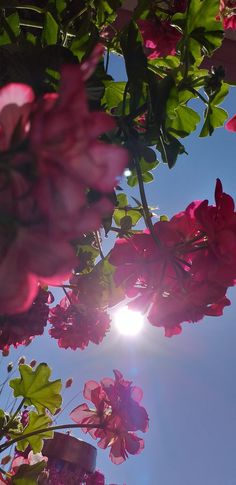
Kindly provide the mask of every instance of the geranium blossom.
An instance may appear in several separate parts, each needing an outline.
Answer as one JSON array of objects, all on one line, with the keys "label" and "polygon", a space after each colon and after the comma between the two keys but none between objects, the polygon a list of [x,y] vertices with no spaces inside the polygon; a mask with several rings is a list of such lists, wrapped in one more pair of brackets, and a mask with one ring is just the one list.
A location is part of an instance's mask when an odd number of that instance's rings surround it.
[{"label": "geranium blossom", "polygon": [[157,20],[147,20],[139,19],[137,23],[143,38],[145,50],[149,59],[155,59],[159,57],[163,57],[176,54],[176,47],[178,42],[181,38],[181,34],[172,26],[168,20],[164,21]]},{"label": "geranium blossom", "polygon": [[228,286],[234,285],[236,280],[236,215],[232,197],[224,193],[221,182],[217,179],[215,194],[216,206],[209,205],[208,201],[196,201],[191,203],[186,210],[176,215],[169,221],[160,221],[154,225],[155,240],[148,230],[125,239],[118,240],[111,252],[110,261],[116,268],[114,277],[117,286],[122,285],[128,297],[133,298],[128,307],[147,313],[147,318],[153,325],[165,327],[165,336],[170,336],[181,332],[181,322],[198,322],[206,315],[217,316],[222,315],[224,307],[230,305],[230,301],[225,296]]},{"label": "geranium blossom", "polygon": [[98,444],[99,448],[105,448],[110,447],[110,457],[113,463],[118,464],[122,463],[128,456],[128,454],[137,454],[141,452],[144,447],[143,439],[139,438],[135,432],[139,430],[146,433],[148,426],[148,416],[146,411],[140,404],[143,394],[141,389],[136,387],[129,381],[125,381],[120,371],[114,370],[115,379],[105,378],[99,383],[95,381],[89,381],[85,384],[84,391],[84,397],[92,402],[95,407],[91,409],[85,403],[80,405],[73,410],[70,415],[74,422],[83,425],[84,432],[89,432],[94,439],[99,439]]},{"label": "geranium blossom", "polygon": [[[41,99],[36,99],[31,87],[24,84],[11,83],[0,89],[0,150],[1,154],[0,187],[1,212],[0,217],[0,282],[1,286],[0,305],[0,314],[13,314],[26,311],[31,305],[37,294],[39,282],[49,284],[61,284],[69,275],[76,262],[75,254],[71,242],[85,232],[97,229],[102,219],[112,211],[112,204],[105,195],[113,189],[127,162],[127,152],[120,147],[107,144],[97,139],[101,134],[116,127],[113,118],[104,113],[95,112],[91,113],[88,108],[83,80],[94,70],[96,61],[102,52],[98,45],[91,57],[82,65],[65,66],[62,70],[60,93],[47,94]],[[92,188],[101,191],[100,201],[89,204],[87,197],[88,192]]]},{"label": "geranium blossom", "polygon": [[229,131],[236,132],[236,115],[233,116],[233,117],[229,119],[225,125],[225,128]]},{"label": "geranium blossom", "polygon": [[236,29],[236,1],[234,0],[220,0],[220,15],[222,19],[223,23],[224,29]]},{"label": "geranium blossom", "polygon": [[66,348],[70,348],[74,350],[78,348],[83,349],[88,346],[89,342],[97,344],[101,343],[101,342],[110,328],[110,318],[106,312],[95,308],[89,309],[89,307],[84,305],[72,292],[68,292],[68,297],[63,298],[60,303],[60,304],[50,310],[49,321],[53,327],[49,331],[50,335],[58,340],[59,347]]},{"label": "geranium blossom", "polygon": [[46,325],[49,312],[49,305],[53,300],[52,294],[41,287],[35,300],[27,311],[16,315],[4,315],[0,317],[0,350],[7,351],[12,344],[15,347],[28,344],[34,336],[43,334],[44,329]]}]

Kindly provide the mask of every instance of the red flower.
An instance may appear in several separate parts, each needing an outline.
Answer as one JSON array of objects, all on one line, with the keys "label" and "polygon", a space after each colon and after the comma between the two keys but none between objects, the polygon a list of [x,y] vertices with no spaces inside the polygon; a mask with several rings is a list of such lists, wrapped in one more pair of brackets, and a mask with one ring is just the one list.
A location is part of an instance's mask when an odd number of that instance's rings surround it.
[{"label": "red flower", "polygon": [[17,146],[26,136],[29,129],[29,116],[33,108],[33,104],[35,97],[33,91],[30,86],[18,83],[10,83],[0,89],[0,153],[8,150],[10,146]]},{"label": "red flower", "polygon": [[[148,428],[148,416],[146,410],[139,404],[142,397],[142,392],[139,388],[132,386],[132,382],[124,380],[122,375],[118,370],[114,371],[115,379],[105,378],[99,383],[93,381],[89,381],[85,384],[84,391],[84,398],[90,400],[96,408],[90,409],[87,404],[83,404],[75,408],[70,415],[73,421],[84,426],[83,430],[89,433],[95,439],[99,439],[98,446],[104,449],[110,446],[110,457],[113,463],[120,464],[128,457],[128,453],[133,454],[137,454],[141,452],[144,447],[144,441],[133,432],[139,430],[146,432]],[[91,425],[94,426],[91,430]]]},{"label": "red flower", "polygon": [[49,305],[53,300],[52,294],[44,289],[40,288],[39,292],[35,300],[27,312],[14,315],[6,315],[0,316],[0,349],[6,351],[12,345],[16,347],[27,344],[31,341],[34,336],[43,334],[44,329],[46,325],[49,311]]},{"label": "red flower", "polygon": [[[222,185],[218,178],[216,185],[215,196],[216,206],[208,205],[208,201],[206,200],[196,206],[194,210],[194,216],[201,225],[208,248],[208,252],[202,255],[202,263],[204,263],[206,273],[209,263],[209,271],[210,279],[217,281],[224,285],[229,286],[233,285],[236,278],[236,213],[234,210],[234,202],[231,196],[223,192]],[[198,257],[199,267],[202,266]]]},{"label": "red flower", "polygon": [[235,115],[230,119],[229,119],[225,125],[225,128],[229,131],[236,132],[236,115]]},{"label": "red flower", "polygon": [[236,284],[236,216],[233,199],[223,192],[221,182],[217,180],[215,195],[216,206],[209,206],[207,201],[196,201],[190,204],[185,211],[176,215],[168,222],[159,222],[154,225],[155,241],[149,231],[134,235],[127,239],[121,239],[117,241],[110,255],[110,262],[117,267],[114,276],[116,284],[124,288],[127,296],[133,299],[128,306],[146,313],[150,322],[156,326],[164,326],[167,337],[181,332],[181,322],[196,322],[200,320],[206,315],[218,316],[222,314],[224,307],[231,303],[225,296],[228,286]]},{"label": "red flower", "polygon": [[225,30],[228,29],[236,29],[236,1],[234,0],[220,0],[220,16],[223,22],[223,26]]},{"label": "red flower", "polygon": [[105,485],[105,478],[103,474],[98,471],[95,471],[94,473],[87,476],[85,483],[85,485]]},{"label": "red flower", "polygon": [[110,328],[110,318],[106,312],[95,308],[91,310],[87,306],[85,307],[75,295],[71,292],[68,293],[68,298],[66,297],[61,300],[60,304],[50,310],[49,321],[52,325],[52,328],[48,331],[52,337],[58,339],[58,346],[64,348],[70,348],[74,350],[78,348],[83,349],[88,346],[90,341],[98,345],[103,339]]},{"label": "red flower", "polygon": [[102,218],[112,211],[112,205],[107,197],[102,197],[98,202],[89,204],[87,199],[88,189],[93,188],[105,193],[111,191],[116,183],[116,178],[122,173],[127,161],[127,152],[120,147],[109,145],[97,139],[104,132],[114,128],[115,124],[112,118],[103,113],[91,113],[88,109],[83,81],[92,72],[101,53],[101,47],[97,46],[90,59],[80,66],[65,66],[63,70],[60,93],[46,95],[42,101],[36,101],[31,87],[23,84],[9,84],[0,90],[0,150],[1,154],[0,191],[1,214],[0,219],[0,314],[13,314],[26,311],[35,299],[38,289],[38,282],[49,284],[61,284],[69,275],[76,262],[75,254],[70,242],[85,232],[94,230],[99,227]]},{"label": "red flower", "polygon": [[222,315],[224,307],[230,305],[230,301],[225,296],[226,289],[219,285],[213,283],[205,282],[196,283],[190,280],[182,287],[173,287],[168,294],[167,291],[162,294],[156,292],[154,297],[150,312],[148,314],[148,319],[152,325],[165,328],[165,336],[172,336],[181,332],[181,323],[187,322],[192,323],[200,321],[205,315],[218,316]]},{"label": "red flower", "polygon": [[[52,185],[54,184],[53,180],[56,175],[56,184],[60,184],[60,190],[63,186],[62,179],[64,180],[65,173],[72,179],[87,187],[93,188],[106,193],[111,191],[117,183],[117,176],[121,175],[128,161],[127,152],[118,146],[109,145],[97,139],[102,134],[115,128],[114,118],[103,112],[89,112],[81,68],[76,65],[68,65],[63,68],[61,76],[61,86],[58,97],[54,95],[47,95],[36,111],[33,120],[30,134],[31,148],[38,160],[38,171],[40,179],[39,186],[39,201],[42,183],[43,185],[46,172]],[[73,190],[71,204],[75,203]],[[78,203],[81,205],[81,195]]]},{"label": "red flower", "polygon": [[144,45],[147,55],[149,59],[155,59],[159,57],[163,57],[176,54],[176,46],[180,39],[181,39],[181,35],[175,28],[171,26],[168,20],[160,22],[157,18],[155,21],[151,20],[147,20],[139,19],[137,23],[143,38]]}]

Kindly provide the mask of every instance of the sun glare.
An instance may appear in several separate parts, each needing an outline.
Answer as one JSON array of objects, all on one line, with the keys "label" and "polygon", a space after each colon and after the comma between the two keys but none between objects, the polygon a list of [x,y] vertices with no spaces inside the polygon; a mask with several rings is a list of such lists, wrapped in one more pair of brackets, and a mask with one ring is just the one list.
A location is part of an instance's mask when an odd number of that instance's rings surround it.
[{"label": "sun glare", "polygon": [[144,316],[139,312],[138,312],[131,310],[126,306],[117,310],[114,317],[116,327],[119,332],[120,333],[127,336],[134,336],[140,333],[143,327],[144,323]]}]

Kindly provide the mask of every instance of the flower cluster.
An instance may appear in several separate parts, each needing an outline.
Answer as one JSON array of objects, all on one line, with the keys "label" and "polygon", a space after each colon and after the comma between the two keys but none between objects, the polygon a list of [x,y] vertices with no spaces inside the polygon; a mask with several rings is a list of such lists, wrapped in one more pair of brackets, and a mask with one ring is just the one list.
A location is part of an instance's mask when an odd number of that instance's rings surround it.
[{"label": "flower cluster", "polygon": [[145,51],[149,59],[155,59],[159,57],[163,57],[176,54],[176,47],[178,42],[181,38],[181,34],[172,26],[168,20],[162,21],[158,19],[152,20],[146,20],[140,19],[137,23],[143,38],[143,40]]},{"label": "flower cluster", "polygon": [[147,230],[134,235],[127,239],[123,238],[118,240],[111,252],[110,261],[116,267],[115,280],[117,286],[122,285],[128,297],[133,299],[128,306],[147,313],[147,317],[152,325],[165,328],[165,336],[171,336],[181,332],[181,322],[197,322],[207,315],[217,316],[221,315],[225,306],[230,305],[230,301],[225,296],[228,287],[234,285],[236,281],[236,215],[233,198],[223,192],[221,182],[217,179],[215,194],[216,206],[209,205],[207,200],[193,202],[182,212],[176,215],[169,221],[159,221],[154,226],[154,236]]},{"label": "flower cluster", "polygon": [[[59,284],[68,277],[76,261],[71,241],[85,232],[97,229],[103,216],[107,215],[112,209],[112,204],[106,196],[113,189],[127,162],[127,152],[120,147],[107,144],[97,138],[105,132],[114,129],[115,125],[113,118],[105,113],[89,111],[84,84],[84,80],[90,75],[102,50],[97,48],[91,58],[82,65],[67,65],[62,68],[59,93],[47,94],[37,100],[31,87],[25,84],[11,83],[0,89],[0,200],[1,204],[0,221],[0,281],[1,285],[0,306],[0,314],[13,314],[26,311],[30,306],[38,293],[38,284]],[[94,203],[88,203],[88,189],[94,189],[103,195]]]},{"label": "flower cluster", "polygon": [[220,17],[222,18],[224,29],[236,29],[236,1],[234,0],[220,0]]},{"label": "flower cluster", "polygon": [[[187,7],[187,0],[180,0],[182,1],[166,2],[165,8],[161,8],[161,12],[163,17],[165,18],[155,17],[148,19],[139,19],[137,23],[143,39],[144,49],[146,54],[149,59],[154,59],[170,55],[174,56],[176,53],[177,45],[183,35],[171,24],[171,19],[174,14],[178,12],[185,12]],[[222,20],[224,30],[231,29],[236,29],[236,0],[220,0],[219,14],[216,20]]]},{"label": "flower cluster", "polygon": [[49,321],[52,325],[52,328],[48,331],[52,337],[58,340],[59,347],[66,348],[70,348],[74,350],[78,348],[83,349],[87,347],[90,341],[98,345],[103,339],[110,328],[110,319],[107,313],[104,311],[84,305],[80,298],[70,291],[66,297],[62,299],[60,303],[50,310]]},{"label": "flower cluster", "polygon": [[29,309],[25,312],[14,315],[2,315],[0,318],[0,348],[4,353],[8,352],[10,345],[17,347],[22,344],[25,345],[29,344],[34,336],[43,334],[45,326],[46,326],[49,312],[49,304],[53,302],[53,297],[51,292],[47,291],[40,287],[38,294]]},{"label": "flower cluster", "polygon": [[110,447],[110,458],[113,463],[119,464],[126,460],[129,454],[138,454],[144,449],[144,441],[136,435],[136,431],[146,432],[148,428],[148,416],[146,410],[140,404],[143,394],[141,389],[132,385],[132,382],[124,380],[120,371],[114,370],[115,379],[105,378],[99,383],[95,381],[88,381],[85,385],[83,394],[84,398],[92,402],[94,406],[91,410],[86,403],[80,405],[73,410],[70,415],[73,421],[83,425],[83,431],[88,433],[95,439],[99,439],[98,446],[103,449]]}]

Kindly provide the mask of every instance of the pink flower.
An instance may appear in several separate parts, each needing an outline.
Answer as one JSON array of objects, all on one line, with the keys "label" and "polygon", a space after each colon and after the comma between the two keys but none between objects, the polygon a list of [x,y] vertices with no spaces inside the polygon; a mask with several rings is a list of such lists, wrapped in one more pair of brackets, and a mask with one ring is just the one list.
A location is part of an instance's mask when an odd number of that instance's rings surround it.
[{"label": "pink flower", "polygon": [[223,22],[223,26],[225,30],[230,29],[236,29],[236,1],[234,0],[220,0],[220,16]]},{"label": "pink flower", "polygon": [[[74,181],[87,187],[93,188],[106,193],[111,191],[117,183],[117,176],[121,175],[128,161],[127,152],[118,146],[112,146],[98,140],[98,136],[115,128],[115,123],[112,117],[103,112],[90,112],[88,108],[82,73],[80,67],[76,65],[68,65],[63,68],[61,76],[61,86],[58,97],[49,95],[39,104],[34,116],[30,136],[31,148],[38,160],[38,173],[40,178],[39,187],[39,203],[40,201],[41,186],[44,182],[45,173],[52,184],[56,176],[56,183],[62,189],[65,173],[69,177],[70,182]],[[73,189],[71,197],[75,204],[75,192]],[[81,205],[81,199],[78,204]]]},{"label": "pink flower", "polygon": [[103,474],[98,471],[95,471],[94,473],[87,476],[86,480],[85,485],[105,485],[105,478]]},{"label": "pink flower", "polygon": [[49,311],[49,305],[53,300],[52,294],[40,287],[38,295],[28,311],[14,315],[4,315],[0,317],[0,349],[6,351],[12,345],[16,347],[27,344],[31,341],[34,336],[42,334],[46,325]]},{"label": "pink flower", "polygon": [[110,457],[113,463],[118,464],[122,463],[128,456],[128,454],[137,454],[141,452],[144,447],[144,443],[142,439],[137,436],[134,431],[140,430],[146,432],[148,428],[148,416],[146,411],[140,404],[142,397],[142,392],[140,388],[132,386],[132,382],[124,380],[122,375],[118,370],[114,371],[115,379],[105,378],[99,383],[95,381],[89,381],[85,384],[84,391],[84,395],[85,399],[90,400],[96,408],[90,409],[87,404],[83,404],[75,408],[70,415],[73,421],[84,426],[83,430],[89,433],[95,439],[99,439],[98,446],[104,449],[110,446]]},{"label": "pink flower", "polygon": [[[127,162],[127,152],[120,147],[106,144],[97,138],[105,132],[115,127],[114,119],[103,113],[91,113],[88,108],[83,80],[89,76],[102,52],[101,46],[97,46],[89,59],[80,66],[65,66],[62,73],[60,93],[47,95],[41,100],[36,100],[32,88],[23,84],[9,84],[0,90],[0,150],[1,154],[0,191],[1,214],[0,219],[0,314],[13,314],[27,311],[37,295],[38,283],[60,284],[67,279],[76,262],[75,253],[70,241],[79,237],[83,233],[97,229],[101,223],[102,218],[112,211],[112,204],[105,195],[113,189]],[[90,189],[94,189],[103,193],[98,201],[93,203],[89,201]]]},{"label": "pink flower", "polygon": [[10,146],[17,146],[26,137],[29,127],[29,117],[32,110],[35,97],[33,91],[30,86],[18,83],[10,83],[0,89],[0,152],[5,152]]},{"label": "pink flower", "polygon": [[207,315],[218,316],[222,314],[224,307],[230,305],[230,301],[225,297],[228,286],[234,285],[236,281],[236,214],[234,210],[234,202],[231,196],[223,192],[221,182],[217,179],[215,194],[216,206],[210,206],[207,201],[196,201],[191,203],[186,210],[176,215],[169,221],[159,222],[154,225],[155,240],[149,231],[133,235],[128,239],[118,239],[110,254],[110,262],[116,267],[114,278],[116,284],[123,287],[127,296],[133,298],[128,307],[147,313],[148,320],[155,326],[161,326],[165,328],[165,335],[170,336],[181,332],[181,322],[197,322]]},{"label": "pink flower", "polygon": [[49,322],[51,323],[52,327],[49,332],[52,337],[58,339],[58,346],[64,348],[70,348],[74,350],[78,348],[82,350],[88,346],[89,342],[97,344],[101,343],[101,342],[110,328],[110,318],[106,312],[95,308],[91,309],[83,304],[72,292],[68,292],[68,298],[66,297],[61,300],[60,304],[50,310]]},{"label": "pink flower", "polygon": [[153,303],[148,314],[148,319],[152,325],[165,328],[165,336],[169,337],[181,333],[181,323],[187,322],[191,323],[195,323],[201,320],[205,315],[216,316],[222,315],[224,307],[230,305],[230,301],[225,296],[225,288],[215,283],[204,282],[196,283],[190,280],[182,288],[177,286],[172,288],[169,293],[167,291],[162,294],[156,292],[153,298]]},{"label": "pink flower", "polygon": [[229,119],[225,125],[225,128],[229,131],[236,132],[236,115],[235,115],[230,119]]},{"label": "pink flower", "polygon": [[163,57],[176,54],[176,46],[178,42],[181,38],[181,34],[173,27],[170,24],[168,20],[164,21],[159,21],[157,18],[155,21],[151,20],[147,20],[139,19],[137,23],[143,38],[144,45],[147,55],[149,59],[155,59],[159,57]]}]

